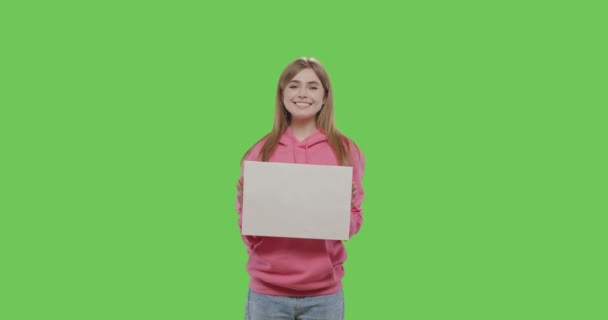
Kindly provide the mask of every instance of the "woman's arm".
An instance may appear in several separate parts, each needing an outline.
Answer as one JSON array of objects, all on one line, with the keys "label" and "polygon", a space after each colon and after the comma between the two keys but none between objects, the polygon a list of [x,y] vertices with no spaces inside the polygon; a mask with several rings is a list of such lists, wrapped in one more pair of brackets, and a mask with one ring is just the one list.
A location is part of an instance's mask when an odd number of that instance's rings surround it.
[{"label": "woman's arm", "polygon": [[[243,195],[244,175],[244,171],[243,164],[241,164],[241,174],[237,182],[236,208],[238,215],[238,222],[239,230],[242,234],[242,217]],[[257,160],[257,156],[260,150],[261,146],[258,144],[252,148],[250,152],[245,156],[245,161],[253,161]],[[252,247],[260,241],[260,237],[254,236],[242,235],[243,241],[247,245],[248,249]]]},{"label": "woman's arm", "polygon": [[364,190],[362,181],[365,167],[365,161],[363,153],[358,147],[352,144],[350,148],[351,152],[355,156],[351,156],[351,164],[353,168],[353,182],[355,191],[353,197],[351,212],[350,228],[349,237],[351,237],[358,233],[362,225],[363,219],[363,211],[361,207],[364,197]]}]

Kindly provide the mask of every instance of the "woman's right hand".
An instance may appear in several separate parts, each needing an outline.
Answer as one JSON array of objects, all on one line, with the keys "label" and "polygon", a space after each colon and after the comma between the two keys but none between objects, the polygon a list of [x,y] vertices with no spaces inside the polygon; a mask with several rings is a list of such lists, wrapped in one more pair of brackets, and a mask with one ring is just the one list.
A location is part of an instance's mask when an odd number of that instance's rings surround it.
[{"label": "woman's right hand", "polygon": [[241,176],[238,181],[237,184],[237,197],[239,205],[242,209],[243,199],[243,177]]}]

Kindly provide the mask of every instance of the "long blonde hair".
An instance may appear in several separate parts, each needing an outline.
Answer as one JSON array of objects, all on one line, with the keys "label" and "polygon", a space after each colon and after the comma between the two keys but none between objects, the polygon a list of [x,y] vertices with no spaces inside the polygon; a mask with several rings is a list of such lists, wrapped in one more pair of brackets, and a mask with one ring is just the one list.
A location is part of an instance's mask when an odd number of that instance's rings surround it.
[{"label": "long blonde hair", "polygon": [[[259,161],[268,161],[275,149],[282,135],[291,123],[291,115],[286,109],[283,103],[282,94],[284,89],[290,80],[294,78],[299,72],[307,68],[312,69],[321,81],[325,91],[325,102],[321,109],[316,116],[316,125],[327,137],[330,147],[334,152],[339,165],[346,166],[350,165],[349,154],[350,143],[355,144],[336,129],[334,115],[333,94],[329,77],[324,67],[314,58],[301,57],[290,63],[283,71],[279,79],[276,93],[274,122],[272,130],[257,142],[265,140],[258,157]],[[253,147],[251,147],[243,157],[242,162]]]}]

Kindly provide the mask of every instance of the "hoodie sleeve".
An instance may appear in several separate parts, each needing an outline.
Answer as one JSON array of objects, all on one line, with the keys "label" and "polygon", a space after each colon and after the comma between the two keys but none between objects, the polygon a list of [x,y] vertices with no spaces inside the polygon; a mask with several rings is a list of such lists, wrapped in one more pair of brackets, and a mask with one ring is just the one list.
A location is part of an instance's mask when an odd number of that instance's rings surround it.
[{"label": "hoodie sleeve", "polygon": [[363,219],[363,211],[361,207],[364,197],[364,190],[362,181],[364,172],[365,162],[364,156],[361,150],[353,143],[351,146],[351,162],[353,169],[353,182],[356,186],[357,192],[353,202],[353,206],[351,209],[351,216],[349,237],[351,237],[358,233],[362,225]]},{"label": "hoodie sleeve", "polygon": [[[235,204],[238,215],[238,222],[239,230],[242,236],[244,242],[249,249],[262,239],[257,236],[242,235],[242,206],[239,202],[238,197],[238,190],[237,192]],[[257,157],[261,149],[261,144],[259,143],[254,146],[246,156],[244,160],[247,161],[253,161],[257,160]],[[242,163],[241,168],[241,173],[239,178],[237,181],[244,176],[244,168]]]}]

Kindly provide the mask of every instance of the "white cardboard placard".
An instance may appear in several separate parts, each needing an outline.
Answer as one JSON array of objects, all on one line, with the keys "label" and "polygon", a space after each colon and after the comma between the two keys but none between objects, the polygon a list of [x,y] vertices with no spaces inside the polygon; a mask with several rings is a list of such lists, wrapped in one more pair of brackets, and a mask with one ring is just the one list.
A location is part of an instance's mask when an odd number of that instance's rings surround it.
[{"label": "white cardboard placard", "polygon": [[337,240],[348,240],[349,236],[352,187],[352,167],[251,161],[244,161],[244,170],[243,201],[242,218],[242,235],[249,235],[301,238]]}]

